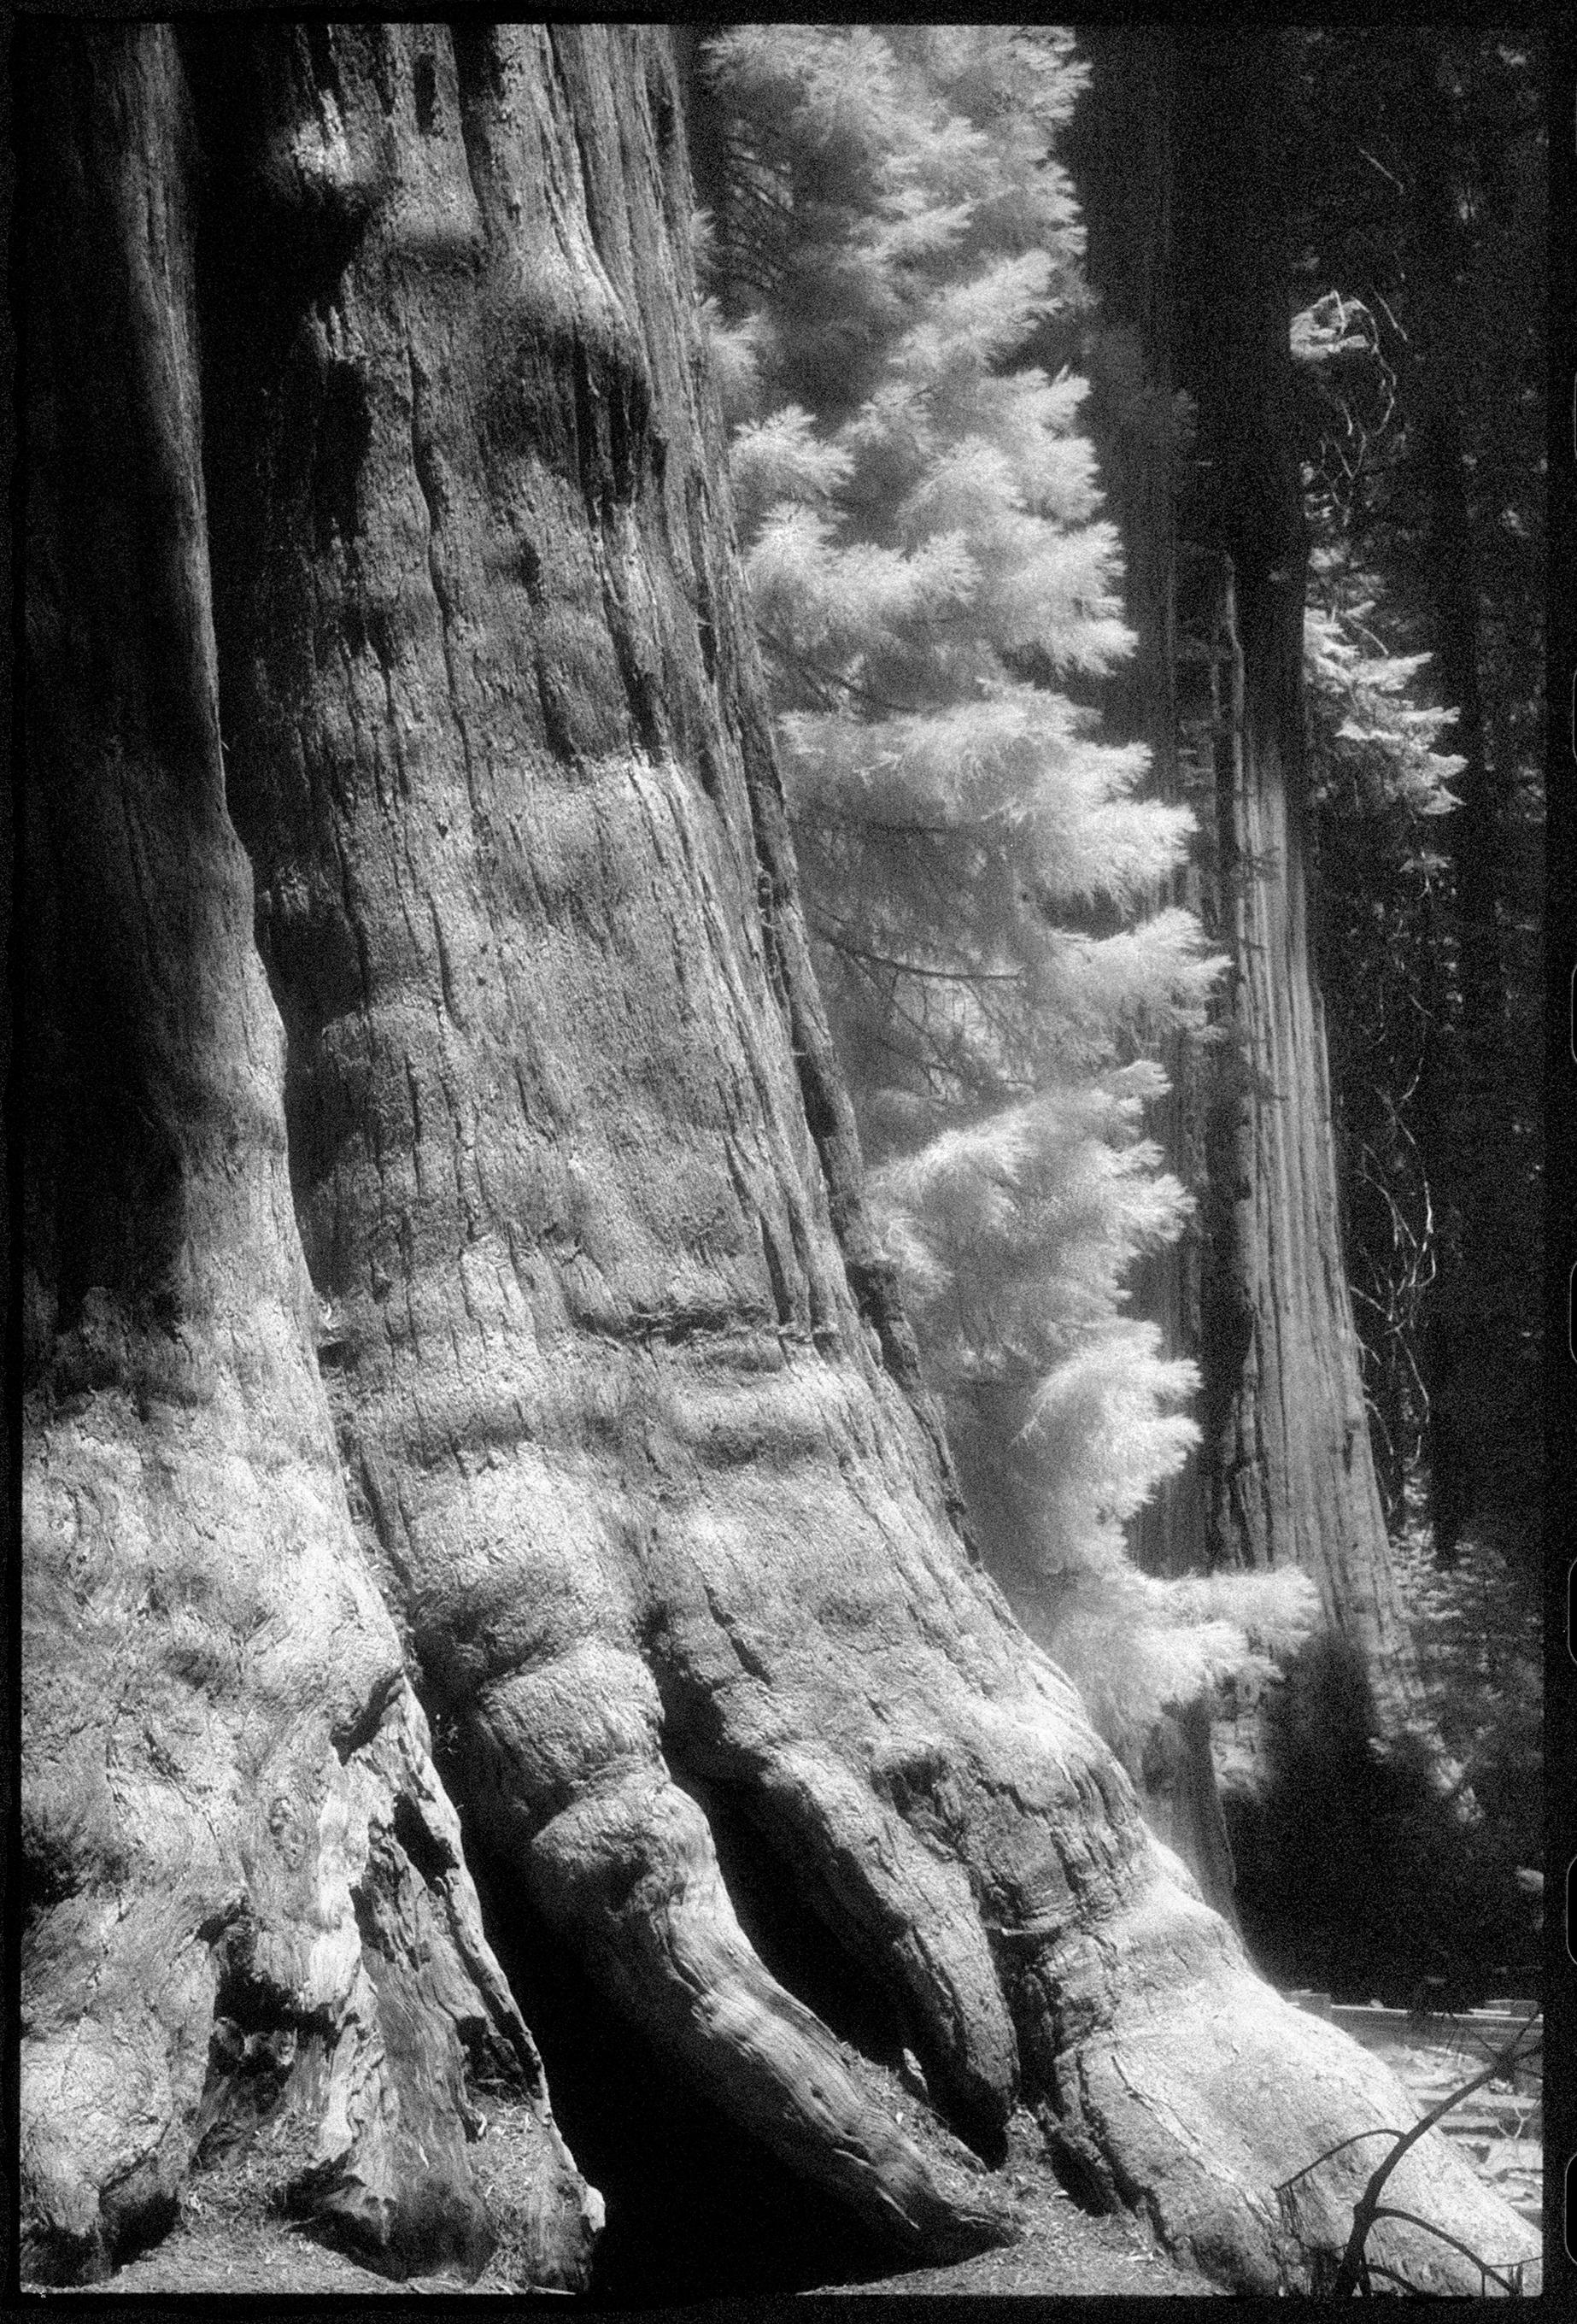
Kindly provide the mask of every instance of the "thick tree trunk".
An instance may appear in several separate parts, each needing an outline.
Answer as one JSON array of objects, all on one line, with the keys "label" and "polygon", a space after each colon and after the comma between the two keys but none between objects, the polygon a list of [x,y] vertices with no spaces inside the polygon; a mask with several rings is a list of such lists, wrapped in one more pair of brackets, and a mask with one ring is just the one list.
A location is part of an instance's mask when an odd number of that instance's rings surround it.
[{"label": "thick tree trunk", "polygon": [[312,1292],[300,1259],[286,1166],[281,1031],[252,940],[252,881],[226,813],[208,575],[189,203],[190,124],[170,30],[40,31],[29,45],[28,811],[24,1820],[27,1910],[21,2124],[27,2266],[43,2278],[101,2273],[121,2250],[168,2225],[197,2140],[220,2143],[267,2090],[297,2134],[276,2174],[298,2208],[334,2221],[386,2264],[484,2259],[492,2236],[466,2159],[466,2080],[482,2074],[513,2089],[526,2127],[519,2227],[546,2284],[580,2282],[596,2209],[555,2132],[534,2048],[489,1950],[394,1629],[355,1540],[311,1341]]},{"label": "thick tree trunk", "polygon": [[[1396,2085],[1333,2030],[1282,2006],[1147,1834],[1132,1789],[961,1545],[902,1314],[864,1224],[857,1157],[808,966],[688,272],[689,193],[667,36],[642,29],[314,24],[189,38],[217,179],[202,264],[210,509],[202,511],[187,269],[147,297],[144,239],[183,208],[171,35],[42,33],[36,98],[66,182],[50,181],[38,394],[50,439],[34,553],[49,973],[58,982],[38,1197],[31,1729],[40,1868],[54,1868],[32,1964],[30,2200],[51,2218],[111,2209],[150,2089],[166,2086],[161,2186],[179,2177],[221,1978],[260,2033],[356,2023],[392,2146],[463,2160],[459,2040],[480,2027],[534,2094],[542,2245],[568,2275],[586,2203],[552,2135],[526,2035],[466,1915],[471,1891],[401,1669],[394,1625],[495,1878],[558,1927],[612,1998],[738,2121],[909,2250],[943,2255],[1011,2232],[1009,2201],[937,2121],[923,2151],[894,2125],[890,2081],[766,1970],[736,1917],[702,1801],[726,1795],[841,1950],[888,1993],[944,2116],[991,2155],[1016,2102],[1038,2103],[1054,2165],[1243,2287],[1297,2284],[1344,2239],[1365,2150],[1322,2151],[1397,2117]],[[1434,2141],[1407,2163],[1402,2200],[1506,2255],[1533,2242]],[[289,1042],[282,1136],[277,1029],[246,936],[245,871],[225,816],[205,600],[210,549],[231,810],[254,859],[258,935]],[[101,394],[151,432],[130,487],[88,450]],[[1445,2246],[1387,2222],[1388,2256],[1425,2283],[1477,2282]],[[92,904],[94,945],[68,944],[64,913]],[[51,370],[65,329],[97,360]],[[106,257],[137,296],[104,299]]]},{"label": "thick tree trunk", "polygon": [[1308,822],[1301,680],[1305,539],[1291,420],[1286,280],[1275,164],[1273,34],[1231,33],[1181,42],[1175,123],[1177,377],[1198,402],[1195,485],[1184,515],[1210,600],[1217,734],[1216,933],[1232,957],[1225,1019],[1231,1039],[1210,1104],[1204,1316],[1208,1553],[1217,1566],[1301,1566],[1318,1582],[1328,1631],[1357,1665],[1380,1734],[1394,1738],[1422,1723],[1412,1646],[1393,1578],[1370,1442],[1342,1240],[1324,1030],[1307,928]]}]

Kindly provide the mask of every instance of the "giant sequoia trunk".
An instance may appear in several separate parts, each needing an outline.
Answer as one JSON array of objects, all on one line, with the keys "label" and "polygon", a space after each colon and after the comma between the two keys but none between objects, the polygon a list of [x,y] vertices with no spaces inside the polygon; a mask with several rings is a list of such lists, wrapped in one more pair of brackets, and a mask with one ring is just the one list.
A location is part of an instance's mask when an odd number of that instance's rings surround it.
[{"label": "giant sequoia trunk", "polygon": [[1301,678],[1305,548],[1293,424],[1284,195],[1277,183],[1275,33],[1194,37],[1177,44],[1173,121],[1174,376],[1198,407],[1191,476],[1178,510],[1183,540],[1182,627],[1208,659],[1216,782],[1210,844],[1212,933],[1231,956],[1223,1014],[1226,1035],[1205,1098],[1201,1351],[1204,1376],[1203,1482],[1206,1555],[1218,1567],[1301,1566],[1318,1582],[1327,1629],[1319,1661],[1347,1665],[1346,1698],[1391,1741],[1424,1724],[1411,1640],[1394,1582],[1370,1446],[1342,1244],[1324,1029],[1308,927],[1309,817]]},{"label": "giant sequoia trunk", "polygon": [[[668,38],[651,29],[359,27],[36,29],[29,45],[31,924],[26,1716],[30,1909],[23,2145],[31,2247],[40,2273],[102,2266],[166,2218],[196,2147],[268,2051],[261,2127],[300,2122],[293,2192],[408,2269],[440,2228],[474,2256],[491,2229],[469,2186],[467,2076],[510,2081],[525,2123],[515,2195],[540,2282],[579,2281],[595,2209],[556,2135],[532,2045],[481,1932],[455,1813],[428,1753],[425,1703],[498,1897],[551,1923],[616,2006],[738,2122],[910,2251],[940,2256],[1011,2233],[1008,2197],[938,2121],[924,2153],[894,2124],[889,2082],[767,1970],[735,1914],[707,1810],[746,1819],[826,1934],[885,1991],[943,2117],[990,2160],[1016,2103],[1038,2105],[1054,2167],[1243,2287],[1298,2283],[1343,2238],[1367,2148],[1323,2151],[1399,2117],[1396,2085],[1333,2029],[1282,2006],[1148,1836],[1131,1788],[962,1547],[909,1336],[864,1222],[857,1157],[812,982],[730,521],[687,257],[690,200]],[[1404,2166],[1400,2199],[1503,2259],[1532,2238],[1429,2141]],[[1477,2285],[1452,2249],[1391,2221],[1373,2239],[1419,2282]],[[193,270],[191,206],[203,147],[207,232]]]},{"label": "giant sequoia trunk", "polygon": [[355,1536],[313,1348],[314,1295],[301,1259],[287,1167],[281,1037],[252,936],[253,881],[226,813],[200,446],[189,119],[171,32],[45,33],[28,53],[28,786],[23,1841],[28,1881],[22,2102],[25,2255],[43,2278],[100,2273],[116,2253],[168,2226],[197,2141],[224,2142],[269,2091],[278,2122],[296,2121],[293,2196],[392,2265],[484,2257],[492,2229],[471,2190],[466,2083],[483,2078],[513,2092],[529,2128],[522,2228],[540,2282],[580,2282],[597,2211],[555,2131],[534,2047],[490,1950],[392,1618]]},{"label": "giant sequoia trunk", "polygon": [[[1301,673],[1304,554],[1287,346],[1287,272],[1264,93],[1276,85],[1266,44],[1116,28],[1086,32],[1093,75],[1074,157],[1105,332],[1102,456],[1129,549],[1126,597],[1139,644],[1116,712],[1152,752],[1158,789],[1194,807],[1201,824],[1190,901],[1231,960],[1216,1047],[1175,1041],[1165,1059],[1173,1087],[1157,1126],[1172,1167],[1197,1196],[1199,1223],[1135,1282],[1136,1305],[1161,1324],[1167,1353],[1193,1356],[1204,1372],[1204,1448],[1134,1525],[1133,1554],[1149,1572],[1302,1565],[1319,1583],[1328,1637],[1305,1674],[1328,1672],[1332,1642],[1349,1665],[1341,1697],[1394,1739],[1420,1716],[1409,1641],[1390,1572],[1342,1254],[1323,1016],[1310,949]],[[1189,1854],[1214,1902],[1227,1906],[1231,1874],[1198,1717],[1155,1740],[1168,1777],[1157,1821]],[[1259,1800],[1268,1781],[1265,1723],[1259,1706],[1216,1729],[1230,1784]],[[1178,456],[1172,398],[1182,388],[1196,409],[1196,434]]]}]

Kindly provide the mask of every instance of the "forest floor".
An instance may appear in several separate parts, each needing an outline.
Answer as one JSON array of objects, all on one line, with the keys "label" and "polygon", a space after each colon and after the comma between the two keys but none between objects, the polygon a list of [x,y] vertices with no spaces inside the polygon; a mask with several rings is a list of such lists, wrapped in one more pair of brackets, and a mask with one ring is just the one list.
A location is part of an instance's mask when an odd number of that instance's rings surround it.
[{"label": "forest floor", "polygon": [[[93,2289],[96,2294],[333,2296],[346,2300],[516,2293],[527,2288],[512,2272],[508,2232],[483,2274],[470,2283],[452,2271],[399,2282],[367,2268],[277,2213],[259,2198],[261,2181],[244,2164],[202,2173],[189,2182],[176,2223],[162,2241]],[[1080,2209],[1053,2179],[1041,2156],[1032,2118],[1021,2115],[1014,2123],[1007,2163],[992,2179],[1013,2197],[1020,2233],[1013,2244],[950,2266],[908,2270],[873,2281],[827,2284],[799,2296],[994,2294],[1186,2296],[1213,2294],[1219,2288],[1169,2260],[1128,2217],[1095,2218]],[[684,2313],[747,2314],[767,2297],[763,2294],[686,2304]],[[508,2180],[508,2135],[497,2141],[486,2177]]]},{"label": "forest floor", "polygon": [[[905,2295],[1176,2296],[1215,2294],[1219,2288],[1154,2251],[1124,2220],[1092,2218],[1056,2190],[1033,2206],[1036,2215],[1019,2243],[954,2265],[914,2271],[872,2282],[826,2286],[799,2298]],[[97,2294],[259,2296],[310,2295],[364,2300],[416,2295],[500,2294],[521,2289],[490,2268],[473,2283],[447,2273],[399,2282],[382,2276],[280,2220],[216,2230],[185,2212],[180,2223],[160,2246],[91,2290]],[[738,2299],[705,2303],[706,2310],[733,2313],[760,2303]]]},{"label": "forest floor", "polygon": [[[1198,2296],[1217,2293],[1220,2288],[1167,2260],[1122,2220],[1090,2218],[1056,2190],[1033,2208],[1038,2214],[1018,2243],[953,2266],[918,2270],[872,2282],[826,2286],[800,2299],[881,2295]],[[185,2212],[180,2221],[161,2244],[91,2290],[97,2294],[337,2296],[343,2299],[508,2293],[522,2289],[491,2267],[473,2283],[448,2273],[394,2282],[280,2220],[216,2231]],[[704,2303],[707,2309],[732,2312],[759,2304],[748,2299]]]},{"label": "forest floor", "polygon": [[908,2270],[875,2280],[825,2285],[821,2292],[840,2297],[903,2295],[1177,2296],[1218,2294],[1221,2288],[1160,2250],[1141,2223],[1127,2214],[1094,2217],[1076,2205],[1053,2176],[1045,2160],[1040,2133],[1032,2116],[1020,2109],[1010,2123],[1008,2157],[992,2183],[1011,2197],[1019,2230],[1014,2242],[951,2264]]},{"label": "forest floor", "polygon": [[[352,2300],[517,2293],[528,2288],[516,2269],[508,2227],[486,2270],[472,2282],[452,2271],[398,2282],[368,2268],[272,2209],[264,2195],[263,2158],[254,2152],[244,2160],[198,2174],[187,2185],[177,2222],[162,2241],[93,2290],[99,2294],[314,2295]],[[809,2299],[880,2295],[1211,2296],[1220,2289],[1157,2249],[1139,2223],[1127,2216],[1094,2218],[1074,2204],[1047,2170],[1033,2118],[1021,2113],[1012,2125],[1006,2163],[991,2180],[1014,2203],[1019,2233],[1012,2244],[946,2266],[903,2270],[871,2281],[828,2282],[798,2296]],[[1525,2072],[1513,2083],[1490,2085],[1448,2121],[1464,2156],[1496,2190],[1531,2217],[1539,2201],[1541,2158],[1537,2078]],[[1460,2084],[1478,2061],[1447,2043],[1388,2046],[1384,2054],[1422,2111]],[[506,2114],[493,2115],[480,2179],[491,2209],[506,2219],[513,2147]],[[749,2316],[767,2294],[669,2304],[672,2313]]]},{"label": "forest floor", "polygon": [[[97,2294],[329,2296],[345,2300],[520,2293],[529,2286],[509,2225],[511,2181],[522,2163],[507,2107],[494,2107],[485,2144],[476,2152],[480,2189],[503,2234],[484,2273],[470,2282],[453,2271],[399,2282],[375,2272],[281,2214],[268,2199],[281,2165],[266,2132],[256,2145],[188,2181],[176,2222],[165,2238],[94,2290]],[[1050,2174],[1034,2117],[1020,2111],[1010,2126],[1007,2158],[990,2181],[1014,2206],[1019,2234],[1006,2246],[940,2268],[908,2268],[871,2280],[823,2282],[799,2298],[982,2295],[1198,2297],[1215,2295],[1220,2288],[1157,2248],[1140,2223],[1127,2215],[1094,2218],[1076,2206]],[[1531,2216],[1541,2190],[1537,2071],[1523,2070],[1513,2083],[1490,2085],[1448,2121],[1464,2156],[1496,2191]],[[1462,2083],[1479,2062],[1456,2044],[1410,2043],[1388,2047],[1384,2054],[1421,2111]],[[785,2295],[762,2289],[752,2294],[666,2302],[672,2313],[747,2317],[767,2301],[777,2312]],[[924,2147],[935,2142],[937,2165],[963,2150],[921,2111],[909,2110],[905,2126]],[[613,2308],[592,2292],[586,2305]]]}]

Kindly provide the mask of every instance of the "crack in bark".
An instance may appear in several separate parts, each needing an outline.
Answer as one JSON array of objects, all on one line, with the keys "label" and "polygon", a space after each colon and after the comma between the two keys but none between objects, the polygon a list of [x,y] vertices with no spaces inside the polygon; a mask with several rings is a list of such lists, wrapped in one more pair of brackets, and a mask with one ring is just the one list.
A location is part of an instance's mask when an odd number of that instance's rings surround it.
[{"label": "crack in bark", "polygon": [[421,402],[429,383],[413,347],[407,348],[410,392],[412,466],[427,517],[427,571],[438,613],[450,713],[461,749],[467,796],[474,825],[480,822],[469,732],[460,699],[452,637],[455,612],[451,591],[443,575],[438,552],[438,536],[444,512],[445,494],[433,438],[421,424]]}]

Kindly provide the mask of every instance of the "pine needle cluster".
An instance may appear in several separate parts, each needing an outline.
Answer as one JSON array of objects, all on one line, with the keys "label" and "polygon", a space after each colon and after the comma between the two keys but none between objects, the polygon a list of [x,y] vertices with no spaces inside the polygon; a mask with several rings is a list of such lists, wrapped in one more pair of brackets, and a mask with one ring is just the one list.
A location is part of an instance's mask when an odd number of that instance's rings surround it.
[{"label": "pine needle cluster", "polygon": [[1176,1029],[1199,1030],[1217,970],[1189,913],[1152,906],[1188,848],[1190,814],[1146,796],[1148,752],[1102,739],[1099,687],[1134,645],[1122,619],[1120,549],[1080,418],[1088,382],[1040,358],[1085,308],[1082,226],[1056,142],[1086,78],[1069,34],[1043,27],[789,26],[731,31],[707,52],[730,166],[706,240],[712,260],[709,327],[733,427],[731,470],[821,977],[858,1113],[889,1248],[901,1269],[979,1533],[995,1566],[1056,1609],[1051,1640],[1116,1741],[1254,1654],[1244,1624],[1140,1575],[1125,1559],[1122,1526],[1195,1443],[1193,1366],[1164,1356],[1157,1331],[1124,1313],[1132,1263],[1180,1232],[1188,1201],[1143,1130],[1164,1081],[1148,1056]]}]

